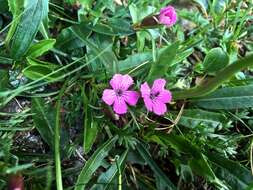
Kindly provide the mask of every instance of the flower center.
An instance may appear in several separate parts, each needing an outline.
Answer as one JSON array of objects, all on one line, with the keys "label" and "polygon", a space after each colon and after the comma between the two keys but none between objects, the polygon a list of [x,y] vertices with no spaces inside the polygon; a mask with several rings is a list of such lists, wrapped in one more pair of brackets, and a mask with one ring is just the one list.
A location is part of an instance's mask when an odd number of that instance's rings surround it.
[{"label": "flower center", "polygon": [[153,100],[159,96],[160,92],[151,92],[150,97],[151,100]]},{"label": "flower center", "polygon": [[116,96],[122,96],[123,94],[123,90],[119,89],[117,89],[116,91],[115,89]]},{"label": "flower center", "polygon": [[166,18],[167,17],[171,17],[171,12],[167,12],[169,13],[165,13]]}]

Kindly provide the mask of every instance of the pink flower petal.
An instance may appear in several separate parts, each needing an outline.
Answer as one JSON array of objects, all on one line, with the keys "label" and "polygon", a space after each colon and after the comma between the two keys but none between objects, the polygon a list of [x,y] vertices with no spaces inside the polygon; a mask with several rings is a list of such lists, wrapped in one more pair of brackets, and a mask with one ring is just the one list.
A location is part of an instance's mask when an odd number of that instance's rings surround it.
[{"label": "pink flower petal", "polygon": [[155,101],[153,105],[153,112],[158,115],[164,115],[167,111],[166,103],[165,105],[164,103],[159,101]]},{"label": "pink flower petal", "polygon": [[168,7],[172,7],[170,6],[166,7],[164,7],[160,9],[160,14],[165,14],[168,9]]},{"label": "pink flower petal", "polygon": [[123,114],[127,113],[127,105],[124,99],[120,97],[116,97],[114,102],[113,109],[117,114]]},{"label": "pink flower petal", "polygon": [[122,80],[121,82],[120,80],[121,84],[121,88],[125,90],[126,90],[132,85],[133,85],[134,82],[131,76],[127,75],[123,75]]},{"label": "pink flower petal", "polygon": [[164,90],[166,84],[166,80],[162,79],[156,79],[153,84],[152,89],[152,91],[156,92],[160,92]]},{"label": "pink flower petal", "polygon": [[150,95],[150,91],[151,91],[149,86],[146,81],[145,83],[141,85],[141,89],[140,89],[142,97],[149,97]]},{"label": "pink flower petal", "polygon": [[118,89],[127,90],[133,83],[134,82],[131,76],[127,75],[115,74],[111,80],[110,81],[110,85],[111,85],[113,89]]},{"label": "pink flower petal", "polygon": [[144,97],[144,99],[143,99],[146,107],[148,111],[153,111],[153,104],[152,100],[148,97]]},{"label": "pink flower petal", "polygon": [[124,99],[129,105],[134,106],[137,104],[139,97],[139,93],[135,91],[125,91],[123,97]]},{"label": "pink flower petal", "polygon": [[103,92],[102,100],[106,103],[106,104],[111,105],[113,104],[116,97],[114,90],[109,89],[105,89]]},{"label": "pink flower petal", "polygon": [[163,90],[163,92],[162,90],[157,98],[157,100],[163,102],[163,103],[167,103],[171,102],[172,98],[172,95],[170,91],[168,90]]},{"label": "pink flower petal", "polygon": [[119,74],[115,74],[111,80],[110,79],[110,84],[113,89],[119,89],[121,84],[121,82],[123,79],[123,75]]},{"label": "pink flower petal", "polygon": [[160,12],[159,17],[159,21],[160,23],[168,26],[169,27],[175,24],[177,19],[177,15],[175,10],[174,7],[170,6],[168,6],[166,7],[161,9]]}]

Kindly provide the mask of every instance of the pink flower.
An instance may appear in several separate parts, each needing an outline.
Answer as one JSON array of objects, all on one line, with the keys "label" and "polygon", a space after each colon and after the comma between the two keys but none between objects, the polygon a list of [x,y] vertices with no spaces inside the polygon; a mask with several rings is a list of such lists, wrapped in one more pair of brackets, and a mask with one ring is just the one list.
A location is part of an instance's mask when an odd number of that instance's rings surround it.
[{"label": "pink flower", "polygon": [[177,19],[177,15],[175,10],[174,7],[170,6],[169,6],[162,8],[160,11],[159,17],[159,21],[160,23],[168,26],[169,27],[170,27],[176,23]]},{"label": "pink flower", "polygon": [[127,111],[127,104],[133,106],[137,104],[139,97],[139,93],[135,91],[128,90],[128,89],[133,83],[133,79],[128,75],[115,74],[111,80],[110,79],[110,84],[113,89],[105,89],[103,92],[102,100],[107,104],[109,105],[113,105],[113,110],[118,114],[125,114]]},{"label": "pink flower", "polygon": [[141,94],[144,100],[145,105],[147,109],[148,110],[158,115],[162,115],[166,113],[167,109],[166,104],[167,103],[171,102],[172,98],[171,92],[170,91],[165,89],[166,81],[163,79],[156,79],[153,84],[152,88],[150,90],[150,88],[146,81],[145,83],[141,85]]}]

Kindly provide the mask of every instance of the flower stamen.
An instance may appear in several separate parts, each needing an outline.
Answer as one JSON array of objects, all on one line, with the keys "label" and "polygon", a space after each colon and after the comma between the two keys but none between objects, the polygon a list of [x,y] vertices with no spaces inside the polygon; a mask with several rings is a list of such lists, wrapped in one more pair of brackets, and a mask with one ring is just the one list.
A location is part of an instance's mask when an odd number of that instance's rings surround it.
[{"label": "flower stamen", "polygon": [[159,96],[160,92],[151,92],[150,97],[151,100],[153,100]]},{"label": "flower stamen", "polygon": [[123,90],[119,89],[116,89],[115,92],[116,96],[118,96],[119,97],[123,95]]}]

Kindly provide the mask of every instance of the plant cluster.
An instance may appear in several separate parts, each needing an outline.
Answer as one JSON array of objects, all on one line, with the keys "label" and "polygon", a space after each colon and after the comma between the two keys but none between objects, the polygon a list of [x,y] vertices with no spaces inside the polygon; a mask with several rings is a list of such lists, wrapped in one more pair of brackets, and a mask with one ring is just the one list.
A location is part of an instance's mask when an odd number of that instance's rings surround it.
[{"label": "plant cluster", "polygon": [[191,189],[248,190],[253,189],[253,115],[253,67],[253,2],[249,0],[88,0],[0,0],[0,189],[56,190],[69,189],[79,190],[88,189],[131,189],[186,190]]}]

